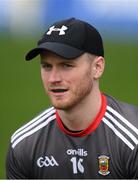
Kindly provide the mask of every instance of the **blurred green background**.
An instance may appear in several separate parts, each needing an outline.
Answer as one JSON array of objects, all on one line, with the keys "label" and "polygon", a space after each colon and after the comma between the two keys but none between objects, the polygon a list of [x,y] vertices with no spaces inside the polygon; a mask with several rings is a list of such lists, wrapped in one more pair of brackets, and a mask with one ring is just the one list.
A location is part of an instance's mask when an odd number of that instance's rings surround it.
[{"label": "blurred green background", "polygon": [[[32,39],[26,38],[19,38],[11,37],[6,35],[1,37],[0,48],[0,69],[1,67],[0,74],[1,90],[0,97],[1,101],[0,114],[1,124],[0,135],[1,139],[0,166],[0,178],[5,178],[5,160],[8,146],[10,138],[13,132],[18,128],[25,123],[30,120],[41,111],[48,107],[50,104],[48,99],[44,91],[41,80],[40,75],[39,58],[33,61],[27,62],[24,59],[25,53],[33,47],[35,46],[37,37]],[[104,41],[105,48],[105,52],[106,66],[104,74],[101,80],[101,90],[123,101],[137,105],[138,105],[138,94],[137,96],[138,88],[137,78],[138,76],[138,43],[117,43],[109,41]]]},{"label": "blurred green background", "polygon": [[100,83],[102,91],[113,96],[122,101],[133,104],[138,105],[138,84],[137,80],[138,74],[138,13],[137,9],[138,5],[138,0],[134,0],[130,1],[126,0],[116,0],[112,1],[108,0],[40,0],[0,0],[0,84],[0,96],[1,101],[0,110],[0,118],[1,122],[0,135],[1,144],[0,149],[0,179],[5,178],[5,161],[8,147],[11,135],[20,127],[25,123],[29,121],[39,113],[50,105],[49,100],[44,91],[40,75],[39,57],[33,61],[27,62],[24,57],[27,51],[36,46],[36,42],[45,31],[46,27],[55,21],[67,18],[74,17],[81,19],[93,24],[99,31],[102,35],[104,42],[106,65],[104,73]]}]

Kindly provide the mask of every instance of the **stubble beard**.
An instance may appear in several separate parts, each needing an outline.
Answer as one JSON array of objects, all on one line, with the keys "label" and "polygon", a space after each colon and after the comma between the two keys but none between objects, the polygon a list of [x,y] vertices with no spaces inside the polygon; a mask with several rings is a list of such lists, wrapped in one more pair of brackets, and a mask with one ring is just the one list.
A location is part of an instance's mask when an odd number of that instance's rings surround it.
[{"label": "stubble beard", "polygon": [[50,97],[53,106],[57,109],[62,110],[70,110],[79,104],[84,104],[85,106],[85,100],[87,100],[91,92],[92,92],[93,84],[90,74],[91,73],[87,73],[85,76],[80,82],[74,89],[69,90],[71,95],[69,99],[67,96],[67,99],[63,100],[63,98],[60,102],[60,99],[55,101],[51,98]]}]

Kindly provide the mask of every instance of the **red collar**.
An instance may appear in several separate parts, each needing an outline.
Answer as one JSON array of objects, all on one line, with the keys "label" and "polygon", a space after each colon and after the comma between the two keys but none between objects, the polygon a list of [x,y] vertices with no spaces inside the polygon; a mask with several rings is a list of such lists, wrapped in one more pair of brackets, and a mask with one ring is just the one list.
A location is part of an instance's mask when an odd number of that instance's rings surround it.
[{"label": "red collar", "polygon": [[56,112],[56,118],[58,125],[62,131],[66,134],[67,134],[71,136],[81,137],[89,134],[95,130],[99,125],[105,113],[107,104],[106,100],[106,96],[105,98],[104,94],[101,94],[101,96],[102,104],[99,112],[92,123],[91,123],[87,128],[80,132],[76,132],[74,133],[67,130],[64,126],[57,111]]}]

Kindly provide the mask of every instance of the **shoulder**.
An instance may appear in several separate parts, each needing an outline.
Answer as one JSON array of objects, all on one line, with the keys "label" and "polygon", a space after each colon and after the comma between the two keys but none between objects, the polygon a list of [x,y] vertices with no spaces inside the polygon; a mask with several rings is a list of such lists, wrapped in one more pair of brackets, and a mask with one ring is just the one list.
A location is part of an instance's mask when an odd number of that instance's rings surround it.
[{"label": "shoulder", "polygon": [[34,135],[35,138],[35,134],[40,131],[54,120],[56,119],[55,111],[57,111],[52,107],[50,108],[49,108],[42,112],[30,121],[17,130],[15,132],[11,137],[11,144],[12,148],[15,148],[16,145],[20,143],[25,139],[33,135]]},{"label": "shoulder", "polygon": [[129,104],[119,101],[112,97],[106,95],[107,101],[107,107],[105,115],[104,121],[109,128],[112,129],[115,134],[129,147],[133,150],[138,144],[138,107],[137,107],[133,105]]},{"label": "shoulder", "polygon": [[113,97],[106,95],[107,99],[107,109],[109,112],[113,114],[119,118],[123,119],[127,119],[128,121],[138,128],[138,107],[134,105],[123,102],[118,100]]}]

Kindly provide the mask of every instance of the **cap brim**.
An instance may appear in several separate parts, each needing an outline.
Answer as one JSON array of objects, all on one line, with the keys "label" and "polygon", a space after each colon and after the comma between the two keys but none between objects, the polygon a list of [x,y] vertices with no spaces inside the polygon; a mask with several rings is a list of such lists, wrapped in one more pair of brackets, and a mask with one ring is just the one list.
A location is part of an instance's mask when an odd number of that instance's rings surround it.
[{"label": "cap brim", "polygon": [[42,52],[42,50],[47,50],[52,52],[58,55],[67,59],[73,59],[78,57],[84,53],[84,51],[82,51],[76,48],[69,46],[68,45],[54,42],[46,42],[31,50],[27,53],[25,58],[26,60],[30,60],[34,58]]}]

